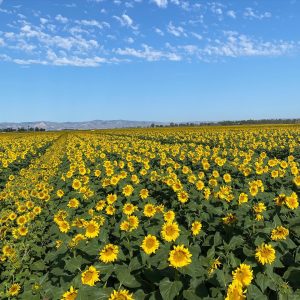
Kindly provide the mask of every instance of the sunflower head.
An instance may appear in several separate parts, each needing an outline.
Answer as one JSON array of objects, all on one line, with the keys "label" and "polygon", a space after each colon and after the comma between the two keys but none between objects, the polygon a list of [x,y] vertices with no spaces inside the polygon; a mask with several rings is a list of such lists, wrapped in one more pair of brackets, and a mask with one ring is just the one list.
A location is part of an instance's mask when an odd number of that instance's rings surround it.
[{"label": "sunflower head", "polygon": [[156,252],[156,251],[159,247],[159,242],[155,236],[149,234],[149,235],[146,236],[143,241],[141,247],[143,249],[145,253],[149,255]]},{"label": "sunflower head", "polygon": [[275,259],[276,258],[276,254],[275,250],[271,244],[263,244],[258,247],[257,247],[255,255],[256,259],[263,265],[267,264],[271,264]]},{"label": "sunflower head", "polygon": [[251,266],[250,266],[246,264],[240,264],[240,266],[232,273],[233,277],[233,281],[237,282],[243,287],[250,285],[250,284],[253,279],[253,271],[251,270]]},{"label": "sunflower head", "polygon": [[168,242],[175,241],[179,236],[179,234],[180,230],[178,225],[176,222],[170,223],[172,222],[168,222],[163,225],[161,233],[163,239]]},{"label": "sunflower head", "polygon": [[116,290],[113,291],[108,300],[134,300],[132,293],[131,293],[127,290],[123,289],[123,290],[116,291]]},{"label": "sunflower head", "polygon": [[99,281],[99,274],[100,272],[96,270],[97,269],[93,266],[90,266],[88,269],[81,274],[81,278],[82,284],[92,286],[96,285],[94,284]]},{"label": "sunflower head", "polygon": [[119,248],[117,245],[109,244],[108,244],[101,250],[99,254],[99,258],[102,262],[107,263],[113,262],[113,261],[117,260],[117,257],[119,252]]},{"label": "sunflower head", "polygon": [[180,268],[188,265],[191,263],[191,259],[192,255],[187,248],[183,245],[177,245],[179,246],[174,246],[173,250],[170,251],[169,258],[170,266],[177,268]]}]

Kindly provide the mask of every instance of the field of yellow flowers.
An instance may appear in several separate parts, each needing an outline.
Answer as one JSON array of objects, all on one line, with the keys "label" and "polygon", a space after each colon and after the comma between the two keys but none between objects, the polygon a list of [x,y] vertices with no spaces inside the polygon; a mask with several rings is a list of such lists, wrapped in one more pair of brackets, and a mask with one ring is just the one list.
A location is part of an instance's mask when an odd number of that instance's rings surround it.
[{"label": "field of yellow flowers", "polygon": [[235,299],[269,299],[292,300],[300,299],[300,214],[299,210],[300,172],[300,126],[225,127],[130,129],[115,130],[0,134],[0,299],[64,300],[87,299],[110,300]]}]

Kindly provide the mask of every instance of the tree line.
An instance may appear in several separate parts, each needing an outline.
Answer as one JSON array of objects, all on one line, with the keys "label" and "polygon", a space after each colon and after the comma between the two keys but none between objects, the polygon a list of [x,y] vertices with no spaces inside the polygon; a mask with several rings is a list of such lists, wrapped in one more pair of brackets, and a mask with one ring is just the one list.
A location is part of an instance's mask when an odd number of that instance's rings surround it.
[{"label": "tree line", "polygon": [[157,124],[153,123],[149,126],[152,128],[157,127],[182,127],[186,126],[190,127],[197,126],[218,126],[243,125],[254,125],[275,124],[300,124],[300,119],[266,119],[254,120],[250,119],[248,120],[244,120],[230,121],[228,120],[216,122],[190,122],[180,123],[170,122],[172,123],[161,125],[163,124]]},{"label": "tree line", "polygon": [[1,132],[36,132],[45,131],[45,128],[33,127],[24,128],[26,127],[15,128],[10,127],[6,128],[0,129]]}]

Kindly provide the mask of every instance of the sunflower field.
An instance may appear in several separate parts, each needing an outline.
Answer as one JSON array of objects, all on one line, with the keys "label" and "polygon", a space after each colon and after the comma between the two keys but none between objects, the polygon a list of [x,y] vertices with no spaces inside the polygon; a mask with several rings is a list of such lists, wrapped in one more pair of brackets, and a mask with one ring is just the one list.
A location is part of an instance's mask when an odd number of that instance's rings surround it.
[{"label": "sunflower field", "polygon": [[0,134],[0,299],[54,300],[58,299],[73,300],[77,299],[120,300],[224,299],[229,300],[250,299],[261,300],[266,299],[293,300],[300,299],[300,220],[299,203],[300,179],[300,126],[281,126],[189,127],[31,133]]}]

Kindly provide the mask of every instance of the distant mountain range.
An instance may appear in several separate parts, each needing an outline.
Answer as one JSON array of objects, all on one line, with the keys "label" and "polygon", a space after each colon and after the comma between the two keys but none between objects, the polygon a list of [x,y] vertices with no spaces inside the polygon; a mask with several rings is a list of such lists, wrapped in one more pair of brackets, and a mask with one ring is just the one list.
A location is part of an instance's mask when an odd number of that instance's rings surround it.
[{"label": "distant mountain range", "polygon": [[4,122],[0,123],[0,129],[11,128],[15,129],[22,128],[28,129],[29,128],[42,128],[48,131],[51,130],[57,130],[70,129],[75,130],[81,129],[85,130],[92,129],[104,129],[117,128],[140,127],[148,127],[152,124],[159,125],[166,125],[170,123],[159,122],[141,121],[117,120],[92,120],[94,121],[80,122],[50,122],[46,121],[28,122],[13,123],[9,122]]},{"label": "distant mountain range", "polygon": [[202,122],[204,121],[182,122],[177,123],[169,122],[143,121],[117,120],[97,120],[82,122],[51,122],[47,121],[27,122],[13,123],[15,122],[0,122],[0,130],[3,130],[9,128],[16,130],[22,128],[26,130],[32,128],[36,128],[43,129],[47,131],[68,130],[81,130],[104,129],[140,127],[161,126],[204,126],[219,125],[223,126],[238,125],[252,125],[275,124],[300,124],[300,118],[295,119],[261,119],[257,120],[249,119],[251,120],[221,121],[210,121]]}]

